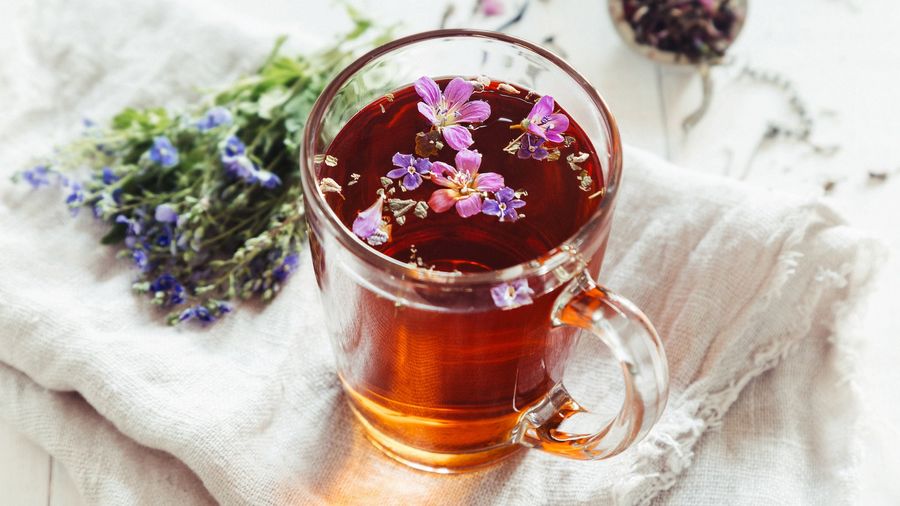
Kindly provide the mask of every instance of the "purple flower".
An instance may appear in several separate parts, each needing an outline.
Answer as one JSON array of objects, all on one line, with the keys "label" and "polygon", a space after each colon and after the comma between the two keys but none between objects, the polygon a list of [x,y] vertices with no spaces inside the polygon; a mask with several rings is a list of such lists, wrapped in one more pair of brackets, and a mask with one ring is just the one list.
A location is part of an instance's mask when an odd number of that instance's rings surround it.
[{"label": "purple flower", "polygon": [[158,136],[154,138],[153,143],[149,151],[149,157],[151,160],[164,168],[171,168],[177,165],[179,161],[179,155],[177,150],[166,136]]},{"label": "purple flower", "polygon": [[504,187],[495,193],[496,200],[490,199],[485,199],[482,208],[482,212],[489,215],[498,216],[500,221],[516,221],[519,217],[516,209],[523,207],[527,204],[523,200],[517,199],[514,190],[508,187]]},{"label": "purple flower", "polygon": [[545,160],[549,155],[547,149],[543,147],[544,139],[535,135],[529,134],[525,134],[520,141],[519,149],[516,156],[520,159],[527,159],[532,158],[536,160]]},{"label": "purple flower", "polygon": [[387,173],[387,177],[394,179],[403,178],[401,182],[401,187],[405,190],[412,190],[418,188],[421,184],[423,180],[422,175],[429,174],[431,170],[432,164],[428,159],[422,158],[416,158],[409,154],[402,154],[398,152],[392,157],[392,162],[397,168],[392,170]]},{"label": "purple flower", "polygon": [[72,216],[77,215],[80,206],[84,201],[84,195],[82,186],[80,183],[74,182],[71,186],[71,191],[64,202],[69,206]]},{"label": "purple flower", "polygon": [[288,278],[292,272],[296,270],[299,263],[299,254],[293,253],[286,256],[282,262],[273,272],[273,276],[276,281],[282,282]]},{"label": "purple flower", "polygon": [[101,178],[104,185],[109,185],[119,180],[119,177],[115,175],[111,168],[105,165],[102,169],[102,174]]},{"label": "purple flower", "polygon": [[245,145],[240,139],[233,135],[230,135],[226,140],[226,142],[223,148],[224,155],[232,157],[244,154],[246,149]]},{"label": "purple flower", "polygon": [[[204,323],[211,323],[217,318],[205,307],[201,305],[197,305],[197,306],[186,309],[179,315],[178,320],[180,322],[196,319]],[[230,312],[230,306],[228,310]]]},{"label": "purple flower", "polygon": [[531,296],[535,293],[529,286],[527,280],[517,280],[510,284],[504,283],[491,288],[491,295],[496,306],[503,309],[511,309],[533,303]]},{"label": "purple flower", "polygon": [[186,289],[179,283],[175,277],[167,273],[162,275],[150,284],[149,290],[154,293],[158,297],[163,297],[164,300],[163,305],[175,305],[182,304],[185,300],[184,294]]},{"label": "purple flower", "polygon": [[124,215],[118,215],[115,220],[116,223],[125,224],[127,227],[127,232],[129,236],[140,236],[143,228],[142,220],[129,218]]},{"label": "purple flower", "polygon": [[217,301],[216,304],[216,309],[220,315],[223,314],[230,313],[232,310],[232,306],[226,302],[222,301]]},{"label": "purple flower", "polygon": [[219,106],[208,109],[205,115],[197,124],[197,128],[202,132],[204,132],[223,125],[230,125],[233,121],[232,113],[226,108]]},{"label": "purple flower", "polygon": [[148,257],[146,253],[143,249],[132,249],[132,258],[136,266],[143,271],[146,271],[149,265],[149,261]]},{"label": "purple flower", "polygon": [[565,115],[557,113],[553,113],[554,105],[554,100],[550,95],[545,95],[533,106],[526,119],[522,121],[522,127],[533,134],[545,140],[558,143],[564,141],[564,137],[562,134],[569,127],[569,119]]},{"label": "purple flower", "polygon": [[379,197],[372,206],[363,211],[359,212],[352,225],[352,229],[355,234],[372,246],[379,246],[389,241],[391,226],[384,223],[382,216],[382,209],[384,202],[384,197]]},{"label": "purple flower", "polygon": [[494,173],[478,173],[482,157],[480,153],[463,149],[458,152],[455,159],[456,168],[442,162],[435,162],[432,166],[432,181],[446,188],[434,191],[427,204],[436,212],[445,212],[455,205],[457,213],[465,219],[482,211],[482,192],[491,192],[500,190],[504,185],[504,180],[501,175]]},{"label": "purple flower", "polygon": [[49,186],[50,184],[49,178],[50,171],[45,165],[39,165],[22,173],[23,178],[34,188],[38,188],[41,186]]},{"label": "purple flower", "polygon": [[154,216],[157,221],[163,223],[173,223],[177,221],[178,217],[177,213],[172,205],[165,203],[167,204],[161,204],[156,207]]},{"label": "purple flower", "polygon": [[489,117],[491,112],[489,104],[483,100],[468,101],[474,91],[474,86],[470,82],[459,77],[454,78],[446,87],[443,94],[434,80],[428,77],[424,76],[415,81],[414,88],[423,101],[418,103],[418,111],[429,120],[434,127],[440,131],[448,145],[455,150],[467,149],[474,142],[470,130],[461,124],[483,122]]},{"label": "purple flower", "polygon": [[256,179],[264,188],[271,189],[275,188],[281,185],[281,180],[278,176],[273,173],[269,171],[264,170],[260,170],[255,175]]},{"label": "purple flower", "polygon": [[265,188],[271,189],[281,185],[281,179],[273,173],[259,168],[253,162],[246,154],[246,147],[240,139],[232,135],[227,138],[222,150],[221,161],[227,173],[231,176],[251,184],[258,183]]}]

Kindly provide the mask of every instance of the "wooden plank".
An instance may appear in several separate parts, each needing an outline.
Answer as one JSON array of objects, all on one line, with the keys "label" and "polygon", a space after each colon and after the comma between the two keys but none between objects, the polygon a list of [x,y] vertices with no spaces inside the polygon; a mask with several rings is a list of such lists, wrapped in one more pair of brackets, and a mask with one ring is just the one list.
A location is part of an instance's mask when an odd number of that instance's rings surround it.
[{"label": "wooden plank", "polygon": [[47,453],[4,422],[0,420],[0,504],[16,506],[42,506],[48,504],[49,481],[51,458]]},{"label": "wooden plank", "polygon": [[53,459],[52,470],[52,478],[50,482],[50,497],[49,506],[84,506],[85,502],[78,491],[74,482],[65,468],[58,460]]}]

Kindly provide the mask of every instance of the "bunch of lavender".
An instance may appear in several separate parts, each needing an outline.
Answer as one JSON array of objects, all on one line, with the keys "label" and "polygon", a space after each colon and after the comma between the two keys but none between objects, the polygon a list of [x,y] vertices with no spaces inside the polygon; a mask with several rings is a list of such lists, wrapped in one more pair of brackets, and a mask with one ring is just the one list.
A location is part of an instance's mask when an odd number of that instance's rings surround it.
[{"label": "bunch of lavender", "polygon": [[[56,185],[66,188],[66,202],[73,215],[85,208],[110,228],[101,243],[119,246],[119,256],[130,259],[140,272],[132,288],[151,297],[153,303],[166,309],[169,324],[191,320],[210,322],[231,310],[230,299],[272,298],[296,268],[305,230],[302,196],[296,163],[299,139],[312,104],[335,72],[347,64],[356,50],[350,43],[368,30],[370,23],[356,16],[356,28],[330,50],[308,57],[288,57],[280,54],[282,38],[257,72],[209,98],[205,107],[174,114],[160,108],[123,110],[104,128],[86,120],[84,137],[56,151],[57,156],[13,177],[36,187]],[[84,179],[74,177],[75,172],[89,168]]]}]

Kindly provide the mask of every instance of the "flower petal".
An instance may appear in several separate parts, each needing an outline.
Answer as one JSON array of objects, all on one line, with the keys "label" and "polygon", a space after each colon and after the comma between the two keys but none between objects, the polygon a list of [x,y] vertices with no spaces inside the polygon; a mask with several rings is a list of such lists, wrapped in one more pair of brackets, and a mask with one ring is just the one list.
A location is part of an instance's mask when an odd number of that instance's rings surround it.
[{"label": "flower petal", "polygon": [[484,101],[478,100],[465,103],[458,109],[455,121],[459,122],[476,123],[485,121],[490,116],[491,110],[489,104]]},{"label": "flower petal", "polygon": [[429,173],[432,169],[432,163],[426,158],[420,158],[415,161],[415,165],[416,171],[420,174],[425,174]]},{"label": "flower petal", "polygon": [[513,222],[517,221],[519,217],[517,212],[514,208],[510,207],[506,209],[503,215],[500,219],[500,221],[508,221]]},{"label": "flower petal", "polygon": [[470,174],[477,174],[482,160],[482,156],[479,152],[463,149],[458,152],[455,157],[455,163],[458,171],[464,171]]},{"label": "flower petal", "polygon": [[497,191],[496,196],[498,200],[502,202],[507,203],[514,199],[515,193],[513,189],[508,187],[504,187]]},{"label": "flower petal", "polygon": [[458,172],[451,166],[443,162],[434,162],[432,165],[432,172],[431,179],[434,183],[444,187],[453,188],[458,186],[447,177],[454,177]]},{"label": "flower petal", "polygon": [[353,232],[358,236],[363,239],[367,238],[376,232],[381,224],[382,220],[382,215],[383,197],[379,197],[372,206],[359,213],[353,223],[352,228]]},{"label": "flower petal", "polygon": [[442,133],[445,140],[450,147],[455,150],[460,150],[468,148],[474,142],[470,131],[465,127],[457,125],[442,128]]},{"label": "flower petal", "polygon": [[554,101],[553,97],[549,95],[545,95],[535,104],[529,113],[528,118],[533,121],[539,121],[553,112],[554,105]]},{"label": "flower petal", "polygon": [[[435,107],[439,104],[441,96],[440,89],[434,80],[427,76],[423,76],[416,80],[414,84],[415,92],[424,100],[425,104]],[[420,111],[422,110],[420,106]]]},{"label": "flower petal", "polygon": [[454,190],[448,189],[443,189],[434,191],[428,201],[429,207],[434,211],[439,213],[447,211],[455,204],[458,193]]},{"label": "flower petal", "polygon": [[526,205],[526,202],[522,200],[518,199],[514,199],[508,203],[508,207],[515,209],[523,207]]},{"label": "flower petal", "polygon": [[479,191],[499,191],[504,185],[504,179],[502,175],[495,173],[484,173],[482,174],[478,174],[473,184],[474,188]]},{"label": "flower petal", "polygon": [[548,132],[552,132],[561,134],[567,130],[569,126],[569,118],[563,114],[555,113],[549,115],[544,126]]},{"label": "flower petal", "polygon": [[398,152],[393,155],[392,160],[393,165],[400,167],[405,168],[412,164],[413,158],[412,154],[402,154]]},{"label": "flower petal", "polygon": [[396,168],[390,171],[385,175],[390,178],[395,179],[402,177],[406,174],[408,174],[407,168],[403,167],[405,168]]},{"label": "flower petal", "polygon": [[430,123],[435,124],[436,120],[434,113],[434,109],[428,105],[423,102],[419,102],[417,106],[419,111]]},{"label": "flower petal", "polygon": [[543,127],[539,126],[534,122],[530,122],[528,125],[528,132],[544,140],[547,140],[547,136],[545,131]]},{"label": "flower petal", "polygon": [[474,87],[472,83],[459,77],[456,77],[447,85],[444,91],[444,95],[446,106],[450,109],[456,108],[462,106],[470,97],[474,91]]},{"label": "flower petal", "polygon": [[407,175],[403,178],[402,185],[406,190],[412,190],[419,187],[422,182],[422,177],[417,173],[408,173],[407,171]]},{"label": "flower petal", "polygon": [[485,199],[482,206],[482,213],[495,216],[501,216],[501,212],[499,206],[499,202],[495,200],[491,199]]},{"label": "flower petal", "polygon": [[482,202],[480,195],[476,194],[471,194],[470,196],[456,201],[456,208],[457,212],[461,217],[468,218],[481,212]]}]

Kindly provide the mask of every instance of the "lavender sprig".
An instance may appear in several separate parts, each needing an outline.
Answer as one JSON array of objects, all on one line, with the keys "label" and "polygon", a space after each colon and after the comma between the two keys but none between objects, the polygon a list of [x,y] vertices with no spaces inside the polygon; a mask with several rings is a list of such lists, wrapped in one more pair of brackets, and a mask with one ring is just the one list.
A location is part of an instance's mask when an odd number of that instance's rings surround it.
[{"label": "lavender sprig", "polygon": [[[311,56],[288,57],[280,54],[281,38],[257,73],[208,98],[207,106],[173,114],[161,108],[125,109],[105,129],[87,121],[84,137],[57,151],[59,155],[15,176],[36,188],[55,184],[68,189],[65,201],[74,214],[83,207],[91,210],[96,218],[110,227],[101,243],[118,245],[120,257],[129,258],[140,271],[132,289],[150,296],[153,303],[166,309],[170,325],[185,321],[211,322],[232,310],[228,300],[258,298],[269,301],[297,268],[305,231],[302,195],[296,166],[299,138],[311,106],[334,73],[350,62],[359,48],[381,40],[350,44],[370,29],[371,22],[351,13],[357,27],[331,50]],[[68,173],[88,167],[88,175],[78,181]]]}]

